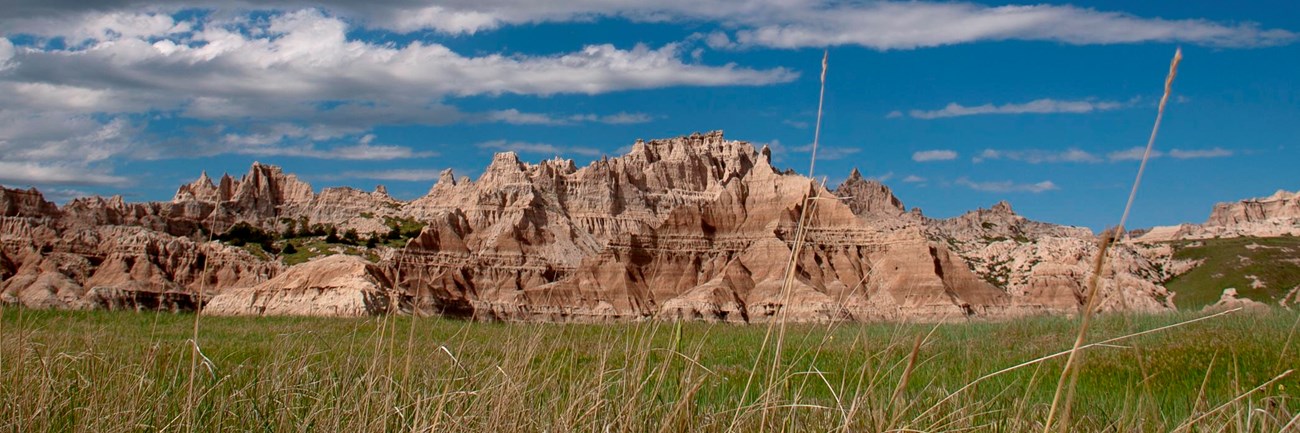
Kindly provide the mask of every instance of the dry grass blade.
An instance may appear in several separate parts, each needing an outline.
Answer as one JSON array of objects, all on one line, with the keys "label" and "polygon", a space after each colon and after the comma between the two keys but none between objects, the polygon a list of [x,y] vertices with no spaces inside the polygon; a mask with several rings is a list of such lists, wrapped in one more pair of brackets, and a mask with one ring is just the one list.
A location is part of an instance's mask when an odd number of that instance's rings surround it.
[{"label": "dry grass blade", "polygon": [[[194,432],[193,410],[196,403],[194,389],[194,382],[200,357],[209,363],[212,362],[202,355],[199,342],[200,326],[203,308],[203,298],[209,278],[210,265],[212,260],[206,258],[196,299],[191,340],[191,360],[187,385],[186,403],[184,416],[186,421],[187,431]],[[207,244],[213,241],[217,227],[217,216],[221,208],[221,202],[218,201],[211,214],[212,216]]]},{"label": "dry grass blade", "polygon": [[[794,240],[781,292],[778,296],[780,309],[777,319],[769,322],[766,332],[747,377],[740,401],[734,412],[727,431],[732,431],[737,426],[744,402],[752,387],[754,379],[776,328],[780,329],[775,342],[773,352],[773,360],[771,364],[766,388],[760,395],[760,399],[765,399],[770,397],[779,370],[784,336],[788,300],[803,243],[806,226],[811,215],[811,209],[815,204],[810,195],[804,197],[800,217],[796,228]],[[814,131],[814,138],[810,159],[809,177],[813,176],[817,154],[824,103],[825,87],[829,50],[825,50],[823,56],[817,119]],[[764,401],[760,408],[762,421],[759,428],[760,433],[766,427],[769,404]]]},{"label": "dry grass blade", "polygon": [[1242,394],[1231,400],[1184,423],[1170,433],[1175,433],[1187,430],[1201,421],[1231,405],[1257,392],[1265,389],[1271,385],[1290,375],[1295,370],[1288,370],[1275,377]]},{"label": "dry grass blade", "polygon": [[1113,231],[1111,235],[1103,234],[1097,257],[1094,262],[1093,273],[1090,277],[1081,321],[1075,344],[1063,368],[1044,427],[1044,432],[1050,431],[1053,424],[1055,415],[1060,407],[1063,393],[1066,397],[1064,403],[1065,408],[1060,425],[1062,433],[1068,430],[1068,409],[1072,402],[1074,384],[1077,379],[1076,360],[1079,356],[1079,349],[1085,340],[1093,311],[1095,307],[1100,275],[1104,267],[1106,257],[1110,244],[1122,236],[1146,167],[1151,155],[1154,144],[1172,88],[1172,83],[1176,76],[1178,66],[1182,58],[1181,49],[1177,49],[1173,57],[1165,83],[1163,95],[1159,104],[1157,116],[1118,226]]}]

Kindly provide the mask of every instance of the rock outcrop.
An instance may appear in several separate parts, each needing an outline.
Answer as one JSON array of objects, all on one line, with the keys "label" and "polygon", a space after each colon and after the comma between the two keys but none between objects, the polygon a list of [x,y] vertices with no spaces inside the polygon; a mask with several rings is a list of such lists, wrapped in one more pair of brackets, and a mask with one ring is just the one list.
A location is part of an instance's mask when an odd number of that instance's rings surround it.
[{"label": "rock outcrop", "polygon": [[1207,221],[1202,224],[1185,224],[1152,228],[1134,239],[1135,242],[1146,243],[1163,242],[1175,240],[1205,239],[1219,237],[1236,237],[1251,236],[1255,237],[1300,236],[1300,192],[1293,193],[1280,190],[1268,197],[1248,199],[1236,202],[1220,203],[1215,205]]},{"label": "rock outcrop", "polygon": [[[1033,221],[1016,214],[1007,202],[1000,202],[989,209],[979,209],[951,219],[928,220],[931,236],[947,243],[972,266],[974,272],[1011,295],[1020,308],[1043,313],[1075,313],[1085,301],[1086,285],[1093,272],[1093,264],[1099,248],[1097,238],[1086,228],[1062,226]],[[1099,282],[1097,307],[1099,311],[1160,311],[1173,309],[1172,294],[1157,283],[1167,279],[1162,267],[1129,245],[1113,244],[1108,254],[1108,263]]]},{"label": "rock outcrop", "polygon": [[388,313],[392,300],[392,283],[380,268],[360,257],[343,255],[334,255],[311,261],[291,268],[272,279],[250,287],[239,287],[224,291],[212,298],[204,309],[205,313],[220,315],[284,315],[354,317]]},{"label": "rock outcrop", "polygon": [[1239,308],[1248,311],[1261,312],[1265,312],[1269,310],[1269,305],[1240,296],[1235,288],[1228,288],[1223,290],[1220,299],[1215,303],[1207,306],[1201,311],[1209,313],[1220,312]]},{"label": "rock outcrop", "polygon": [[905,214],[906,210],[901,200],[894,196],[891,190],[877,180],[867,180],[862,177],[860,172],[855,168],[851,172],[848,178],[835,189],[834,193],[857,215],[880,215],[888,217],[898,217]]},{"label": "rock outcrop", "polygon": [[26,190],[5,188],[0,185],[0,216],[7,217],[54,218],[59,217],[59,210],[55,204],[45,200],[42,194],[34,188]]},{"label": "rock outcrop", "polygon": [[[714,132],[661,140],[637,141],[627,155],[602,158],[581,168],[566,158],[527,163],[511,152],[497,154],[479,179],[458,178],[448,169],[424,196],[407,203],[391,198],[381,186],[372,192],[332,187],[320,192],[277,167],[255,163],[241,179],[226,175],[215,181],[206,174],[179,188],[171,202],[127,203],[121,197],[76,199],[59,210],[34,191],[5,190],[0,221],[0,301],[45,308],[194,308],[207,299],[209,312],[224,314],[366,315],[388,312],[391,304],[404,310],[488,320],[600,321],[657,319],[756,322],[780,319],[806,322],[988,318],[1077,311],[1097,243],[1089,230],[1028,221],[1004,203],[952,219],[936,220],[906,210],[889,188],[855,171],[833,191],[808,178],[772,167],[769,152]],[[324,224],[343,230],[387,234],[397,222],[424,229],[402,248],[358,248],[378,261],[336,255],[287,268],[276,258],[205,240],[240,223],[274,233]],[[1114,264],[1103,277],[1103,310],[1161,311],[1170,308],[1169,295],[1159,284],[1162,265],[1119,246]]]}]

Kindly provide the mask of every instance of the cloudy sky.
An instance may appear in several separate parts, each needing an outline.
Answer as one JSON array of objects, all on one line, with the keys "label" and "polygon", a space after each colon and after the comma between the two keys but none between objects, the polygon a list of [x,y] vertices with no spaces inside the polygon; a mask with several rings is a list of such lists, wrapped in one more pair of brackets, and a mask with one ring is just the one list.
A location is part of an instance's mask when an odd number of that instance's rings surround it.
[{"label": "cloudy sky", "polygon": [[1030,218],[1099,228],[1116,223],[1151,126],[1170,58],[1179,45],[1186,56],[1130,226],[1203,221],[1213,203],[1298,189],[1296,161],[1300,161],[1300,11],[1291,0],[1247,2],[1202,1],[1065,3],[879,2],[796,0],[694,1],[497,0],[153,1],[0,0],[0,184],[11,187],[37,186],[58,201],[85,194],[123,194],[131,200],[164,200],[200,172],[243,174],[252,161],[279,164],[317,186],[385,184],[400,199],[423,195],[443,168],[476,177],[496,151],[513,150],[532,161],[562,156],[582,163],[621,151],[634,141],[722,129],[729,138],[771,145],[778,165],[807,171],[822,52],[830,49],[825,115],[816,175],[836,184],[854,167],[889,184],[906,204],[942,218],[1004,199]]}]

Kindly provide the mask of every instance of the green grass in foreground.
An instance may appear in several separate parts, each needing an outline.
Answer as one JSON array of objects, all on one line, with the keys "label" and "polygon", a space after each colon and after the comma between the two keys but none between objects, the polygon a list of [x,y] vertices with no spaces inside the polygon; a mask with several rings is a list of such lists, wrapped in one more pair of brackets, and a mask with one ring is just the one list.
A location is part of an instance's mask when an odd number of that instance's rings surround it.
[{"label": "green grass in foreground", "polygon": [[[1240,296],[1273,305],[1290,290],[1300,284],[1300,237],[1283,236],[1268,238],[1248,237],[1175,242],[1175,259],[1200,259],[1204,261],[1200,266],[1167,282],[1166,287],[1177,294],[1174,300],[1180,309],[1200,309],[1217,301],[1225,288],[1236,288]],[[1264,287],[1256,288],[1251,284],[1257,281]]]},{"label": "green grass in foreground", "polygon": [[[210,362],[198,367],[193,410],[187,410],[192,316],[150,313],[33,311],[5,308],[0,321],[0,431],[210,431],[590,431],[757,431],[762,423],[770,431],[1041,431],[1063,359],[1056,359],[989,379],[941,403],[942,399],[981,375],[1069,348],[1077,323],[1065,318],[1032,318],[1006,322],[933,325],[858,324],[790,326],[784,344],[784,357],[775,377],[770,361],[760,363],[747,395],[744,391],[767,326],[656,323],[593,325],[477,323],[421,318],[410,335],[410,317],[355,319],[202,317],[200,347]],[[1300,411],[1300,375],[1291,375],[1233,402],[1235,398],[1300,364],[1292,334],[1298,315],[1280,312],[1267,315],[1232,314],[1088,350],[1070,420],[1070,431],[1168,431],[1199,417],[1194,431],[1278,431]],[[1097,341],[1198,317],[1185,313],[1155,316],[1104,316],[1095,324],[1090,340]],[[935,329],[917,353],[914,371],[894,399],[915,342]],[[406,353],[408,337],[414,336],[414,351]]]}]

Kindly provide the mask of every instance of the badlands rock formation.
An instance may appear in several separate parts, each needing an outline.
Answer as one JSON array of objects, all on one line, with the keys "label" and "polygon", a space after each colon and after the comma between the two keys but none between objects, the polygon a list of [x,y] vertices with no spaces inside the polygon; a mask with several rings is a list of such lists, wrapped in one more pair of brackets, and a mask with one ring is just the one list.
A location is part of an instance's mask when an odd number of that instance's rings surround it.
[{"label": "badlands rock formation", "polygon": [[1291,236],[1300,236],[1300,192],[1291,193],[1284,190],[1280,190],[1268,197],[1248,199],[1236,202],[1220,203],[1215,205],[1207,221],[1202,224],[1186,224],[1156,227],[1151,229],[1135,239],[1136,242],[1147,243],[1189,239],[1204,239],[1218,237],[1230,237],[1253,236],[1258,237]]},{"label": "badlands rock formation", "polygon": [[[974,271],[1022,302],[1024,308],[1036,311],[1062,313],[1074,312],[1085,299],[1086,284],[1092,273],[1099,242],[1088,229],[1035,222],[1015,214],[1008,202],[1000,202],[988,209],[979,209],[947,220],[926,220],[932,236],[945,241],[962,257],[966,259]],[[1173,308],[1172,295],[1157,283],[1168,279],[1161,266],[1128,245],[1118,244],[1112,246],[1100,281],[1098,307],[1100,311],[1161,311]]]},{"label": "badlands rock formation", "polygon": [[[392,302],[403,310],[480,319],[574,321],[681,319],[752,322],[783,318],[795,321],[997,318],[1039,313],[1075,313],[1083,300],[1082,290],[1097,243],[1089,230],[1028,221],[1003,204],[943,221],[907,211],[888,188],[855,172],[832,192],[807,177],[773,168],[768,151],[712,133],[637,142],[626,156],[599,159],[582,168],[563,158],[527,164],[510,152],[498,154],[479,179],[458,178],[447,170],[425,196],[409,202],[394,200],[380,186],[373,193],[338,187],[315,193],[312,187],[275,167],[255,163],[241,179],[202,177],[180,187],[170,203],[126,203],[119,197],[78,199],[59,209],[32,191],[5,190],[0,202],[0,279],[3,302],[54,308],[192,308],[203,298],[213,313],[351,315],[384,313]],[[377,264],[354,257],[326,257],[288,268],[276,257],[262,257],[206,239],[242,222],[274,233],[301,221],[372,233],[387,232],[389,219],[416,219],[426,227],[403,248],[379,247]],[[1103,309],[1157,311],[1171,308],[1160,265],[1120,246],[1103,278]],[[786,273],[796,250],[794,274]]]},{"label": "badlands rock formation", "polygon": [[251,287],[237,287],[226,290],[212,298],[205,308],[205,313],[221,315],[291,315],[353,317],[381,314],[389,311],[392,284],[381,268],[358,256],[335,255],[318,259],[290,268],[276,277]]}]

